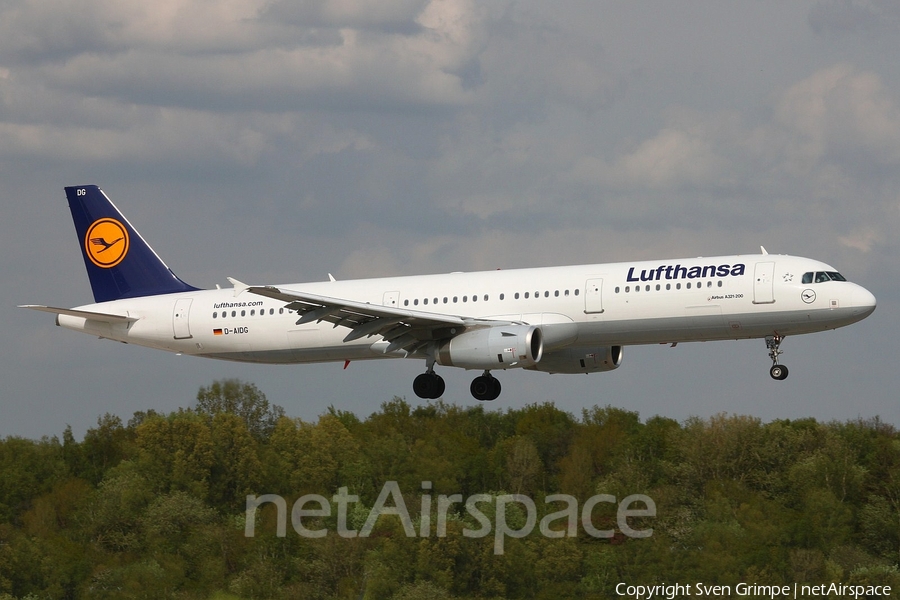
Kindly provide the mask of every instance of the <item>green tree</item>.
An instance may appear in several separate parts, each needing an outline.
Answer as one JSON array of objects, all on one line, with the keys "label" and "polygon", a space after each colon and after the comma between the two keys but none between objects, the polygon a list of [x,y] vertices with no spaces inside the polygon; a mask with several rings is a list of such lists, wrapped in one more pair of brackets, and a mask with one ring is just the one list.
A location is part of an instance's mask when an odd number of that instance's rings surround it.
[{"label": "green tree", "polygon": [[[273,455],[271,464],[267,465],[269,470],[268,481],[279,489],[298,494],[311,493],[329,494],[341,486],[340,475],[358,460],[359,445],[341,421],[330,413],[320,416],[318,423],[312,424],[283,417],[277,424],[269,440],[269,448]],[[343,481],[343,486],[358,482]]]},{"label": "green tree", "polygon": [[277,422],[284,414],[284,409],[276,405],[270,405],[264,393],[259,390],[255,384],[243,382],[237,379],[216,381],[208,387],[201,387],[197,395],[196,412],[211,417],[223,413],[233,414],[241,418],[244,422],[248,431],[259,440],[271,434]]},{"label": "green tree", "polygon": [[538,484],[542,483],[543,466],[535,444],[529,437],[517,436],[507,441],[506,446],[506,470],[511,492],[515,494],[525,494],[532,495],[538,490]]},{"label": "green tree", "polygon": [[38,442],[16,437],[9,437],[0,442],[0,522],[16,520],[28,509],[33,499],[51,490],[55,483],[66,476],[68,470],[63,458],[62,448],[57,438],[44,438]]},{"label": "green tree", "polygon": [[144,510],[153,500],[154,492],[152,484],[143,474],[143,469],[131,462],[124,462],[110,472],[109,476],[99,485],[85,509],[86,531],[92,543],[111,552],[140,552],[143,547],[143,533],[141,525],[141,517]]},{"label": "green tree", "polygon": [[260,482],[262,469],[258,456],[257,442],[246,428],[245,423],[239,416],[227,413],[219,413],[213,417],[211,430],[212,462],[210,469],[210,491],[213,504],[224,509],[243,505],[247,494],[256,491]]},{"label": "green tree", "polygon": [[392,600],[450,600],[453,598],[447,590],[431,582],[423,581],[402,586],[399,591],[392,596]]},{"label": "green tree", "polygon": [[[638,452],[636,440],[643,429],[637,413],[607,406],[602,408],[596,406],[591,409],[585,409],[582,414],[582,422],[575,428],[567,454],[560,460],[560,489],[582,499],[594,494],[597,480],[603,478],[608,479],[610,474],[623,462],[631,462],[636,464],[641,457]],[[654,456],[652,451],[648,446],[644,451],[648,458]],[[646,469],[646,463],[641,461],[639,469]]]},{"label": "green tree", "polygon": [[100,482],[107,471],[132,454],[133,431],[124,427],[120,417],[107,413],[97,420],[97,427],[88,429],[80,446],[82,469],[74,474],[96,484]]},{"label": "green tree", "polygon": [[[637,413],[608,406],[585,409],[578,421],[548,403],[503,411],[433,402],[414,407],[395,397],[365,419],[332,408],[313,423],[281,416],[252,384],[218,382],[202,390],[196,408],[163,415],[139,411],[125,427],[117,416],[103,415],[80,443],[68,427],[59,440],[0,439],[0,598],[308,598],[605,598],[620,581],[793,582],[897,583],[900,541],[900,442],[896,429],[875,419],[823,424],[810,419],[764,423],[754,417],[721,415],[679,423],[661,416],[642,423]],[[578,537],[551,539],[538,534],[504,540],[505,554],[494,555],[494,535],[468,539],[461,532],[481,527],[459,502],[447,513],[445,537],[437,537],[435,505],[441,494],[503,493],[498,489],[534,496],[538,520],[561,507],[544,505],[540,493],[573,493],[583,502],[589,495],[646,493],[656,502],[657,517],[629,519],[632,526],[655,530],[649,539],[631,539],[619,532],[609,539],[593,539],[580,528]],[[260,509],[256,537],[244,537],[244,494],[279,493],[290,502],[305,492],[329,496],[345,485],[361,499],[349,509],[349,527],[359,530],[385,481],[398,480],[417,533],[423,525],[421,496],[431,495],[430,536],[408,537],[397,517],[383,516],[369,538],[336,536],[336,513],[306,523],[331,532],[322,539],[275,535],[276,505],[268,504]],[[615,503],[600,503],[591,515],[599,529],[617,528]],[[506,507],[507,526],[518,530],[525,522],[525,507],[513,502]],[[479,506],[493,524],[496,505],[485,502]]]},{"label": "green tree", "polygon": [[215,459],[211,432],[206,420],[191,412],[183,411],[165,418],[159,417],[148,419],[136,428],[136,441],[138,448],[137,462],[149,481],[157,491],[164,493],[173,490],[184,490],[200,498],[206,498],[209,492],[210,472]]},{"label": "green tree", "polygon": [[549,476],[554,477],[558,471],[558,464],[561,458],[566,455],[575,429],[577,424],[572,415],[559,409],[551,401],[540,404],[531,404],[518,411],[510,411],[517,418],[515,434],[530,437]]}]

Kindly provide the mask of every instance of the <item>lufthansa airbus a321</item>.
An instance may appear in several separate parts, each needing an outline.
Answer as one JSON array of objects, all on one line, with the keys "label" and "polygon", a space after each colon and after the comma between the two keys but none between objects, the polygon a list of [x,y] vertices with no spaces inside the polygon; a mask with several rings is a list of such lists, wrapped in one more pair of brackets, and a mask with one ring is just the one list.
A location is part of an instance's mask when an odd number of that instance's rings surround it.
[{"label": "lufthansa airbus a321", "polygon": [[252,286],[229,278],[234,288],[201,290],[178,279],[97,185],[86,185],[65,188],[94,297],[95,303],[70,309],[27,304],[28,308],[57,314],[57,325],[99,337],[193,356],[256,363],[304,363],[389,358],[423,359],[426,370],[414,379],[413,390],[421,398],[439,398],[446,389],[436,365],[482,371],[471,383],[471,394],[478,400],[496,400],[502,387],[493,372],[517,368],[550,373],[592,373],[613,370],[621,364],[624,345],[764,338],[772,364],[769,375],[778,381],[788,377],[788,368],[779,362],[784,337],[838,328],[864,319],[874,311],[877,299],[866,289],[845,279],[835,268],[816,260],[784,255],[759,254],[366,279]]}]

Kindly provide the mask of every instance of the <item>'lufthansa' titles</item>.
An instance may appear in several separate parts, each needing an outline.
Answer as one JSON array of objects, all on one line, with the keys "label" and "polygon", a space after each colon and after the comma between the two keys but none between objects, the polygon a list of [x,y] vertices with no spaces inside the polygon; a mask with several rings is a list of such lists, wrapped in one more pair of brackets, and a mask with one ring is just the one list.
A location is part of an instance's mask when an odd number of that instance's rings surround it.
[{"label": "'lufthansa' titles", "polygon": [[654,269],[641,269],[639,274],[636,273],[636,267],[630,267],[627,276],[628,282],[688,279],[709,278],[719,278],[744,275],[746,266],[742,263],[731,265],[683,266],[679,264],[673,265],[662,265]]}]

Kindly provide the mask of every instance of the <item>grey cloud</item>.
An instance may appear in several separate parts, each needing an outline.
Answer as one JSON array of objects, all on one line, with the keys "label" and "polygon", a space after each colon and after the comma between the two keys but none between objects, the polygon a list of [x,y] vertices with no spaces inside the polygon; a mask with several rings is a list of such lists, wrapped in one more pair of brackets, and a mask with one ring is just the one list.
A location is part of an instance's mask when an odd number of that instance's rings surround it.
[{"label": "grey cloud", "polygon": [[117,55],[81,55],[62,65],[46,66],[41,70],[51,86],[83,94],[115,98],[127,103],[226,111],[249,110],[277,112],[316,109],[345,110],[410,110],[449,107],[468,102],[468,93],[462,89],[459,78],[416,60],[391,61],[391,48],[348,49],[330,55],[296,50],[288,52],[275,50],[235,56],[185,56],[131,52]]},{"label": "grey cloud", "polygon": [[[897,226],[897,217],[889,209],[900,186],[896,173],[900,160],[900,113],[895,100],[883,89],[877,75],[840,64],[818,71],[787,89],[772,108],[768,122],[749,126],[739,113],[727,112],[711,115],[685,110],[670,112],[666,126],[651,137],[612,158],[587,154],[574,162],[569,173],[572,181],[596,185],[618,195],[628,193],[630,214],[650,216],[658,226],[674,222],[687,223],[695,214],[710,218],[733,214],[748,218],[778,208],[780,217],[800,222],[813,211],[828,214],[829,228],[846,233],[848,225],[872,216],[855,204],[832,202],[835,197],[862,195],[869,200],[864,204],[882,206],[882,229]],[[799,200],[784,203],[785,193]],[[874,172],[881,173],[877,184],[871,180]]]},{"label": "grey cloud", "polygon": [[900,160],[900,109],[883,87],[880,78],[876,73],[859,71],[848,64],[839,64],[818,72],[795,85],[787,92],[777,108],[778,120],[797,134],[798,143],[794,150],[799,161],[837,160],[850,165],[861,163],[896,166]]},{"label": "grey cloud", "polygon": [[[302,6],[340,22],[342,27],[324,31],[311,25],[261,19],[253,2],[235,2],[219,12],[207,13],[186,0],[169,0],[154,9],[136,2],[109,3],[104,0],[91,0],[83,7],[26,3],[4,9],[0,24],[0,62],[15,74],[33,64],[42,65],[38,74],[46,84],[90,96],[116,97],[128,103],[233,110],[289,111],[306,109],[383,110],[409,110],[457,105],[471,101],[469,92],[479,81],[477,58],[484,41],[476,11],[464,0],[385,4],[372,12],[365,3],[323,3]],[[368,25],[397,21],[414,21],[418,27],[400,33],[396,28],[367,29]]]},{"label": "grey cloud", "polygon": [[336,2],[329,0],[316,0],[305,2],[299,2],[288,0],[278,0],[262,9],[260,14],[262,19],[288,23],[305,28],[350,28],[408,35],[421,33],[423,27],[416,20],[422,11],[428,4],[427,0],[386,0],[375,3],[361,2]]},{"label": "grey cloud", "polygon": [[[480,81],[478,58],[482,42],[478,21],[466,11],[466,3],[445,1],[432,3],[417,16],[423,27],[414,35],[366,32],[349,27],[323,36],[307,28],[298,30],[287,44],[283,27],[274,42],[266,33],[277,25],[260,26],[256,21],[230,20],[202,24],[203,33],[194,33],[191,23],[176,23],[187,34],[183,40],[155,21],[142,28],[142,13],[91,43],[49,41],[41,51],[48,57],[36,71],[29,70],[27,76],[45,86],[81,95],[117,99],[125,103],[228,111],[369,110],[400,111],[439,110],[472,102],[472,90]],[[13,46],[2,53],[8,57],[29,52],[27,42],[13,36],[6,42]],[[300,43],[311,38],[320,43],[311,45]],[[21,70],[12,66],[14,76]]]},{"label": "grey cloud", "polygon": [[892,0],[819,0],[809,11],[809,21],[811,28],[818,34],[895,34],[900,32],[900,6]]},{"label": "grey cloud", "polygon": [[[840,418],[877,412],[900,423],[892,395],[896,369],[863,362],[889,353],[898,331],[889,302],[899,297],[896,230],[900,216],[899,75],[883,58],[897,53],[897,35],[850,35],[837,44],[824,22],[815,35],[808,17],[824,7],[838,14],[841,3],[622,3],[458,0],[268,4],[262,0],[226,0],[212,5],[191,0],[86,0],[81,3],[11,1],[0,8],[0,168],[4,180],[0,243],[4,280],[0,309],[8,337],[29,343],[3,347],[2,375],[21,404],[0,403],[0,433],[55,434],[71,421],[78,432],[106,411],[169,409],[215,377],[240,376],[253,381],[293,413],[313,417],[330,404],[363,413],[392,394],[411,396],[408,380],[422,365],[409,363],[276,369],[196,361],[114,346],[54,329],[51,321],[5,308],[29,301],[77,305],[91,298],[60,188],[72,183],[101,183],[179,275],[199,286],[225,282],[226,275],[260,283],[387,275],[754,251],[763,243],[771,250],[821,257],[886,299],[870,321],[822,341],[790,340],[792,358],[817,345],[840,347],[806,353],[809,364],[791,374],[794,387],[766,391],[770,414]],[[724,396],[720,383],[681,377],[731,351],[765,378],[765,348],[751,344],[686,346],[689,359],[661,359],[654,349],[635,348],[623,370],[604,376],[572,379],[512,372],[504,378],[504,406],[562,397],[574,406],[589,396],[674,416],[706,411],[745,412],[760,396],[757,373],[751,370]],[[849,355],[868,377],[853,406],[826,411],[819,399],[834,397],[828,372],[842,372]],[[467,374],[444,373],[455,381],[449,401],[467,403]],[[111,397],[100,388],[115,390],[130,403],[87,400]],[[887,3],[854,4],[886,16]],[[36,422],[20,406],[52,417]]]}]

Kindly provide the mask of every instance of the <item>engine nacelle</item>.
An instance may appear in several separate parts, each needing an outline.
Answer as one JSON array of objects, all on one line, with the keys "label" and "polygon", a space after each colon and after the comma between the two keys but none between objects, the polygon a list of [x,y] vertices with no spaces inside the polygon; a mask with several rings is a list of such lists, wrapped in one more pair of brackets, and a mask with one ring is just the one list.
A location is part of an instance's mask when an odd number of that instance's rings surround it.
[{"label": "engine nacelle", "polygon": [[531,369],[544,372],[569,374],[602,372],[616,369],[621,363],[623,355],[623,346],[612,346],[610,347],[588,348],[566,348],[546,353],[539,363],[529,368]]},{"label": "engine nacelle", "polygon": [[540,328],[533,325],[511,325],[509,326],[497,326],[465,332],[453,338],[440,347],[437,357],[437,362],[442,365],[460,367],[468,369],[502,369],[532,367],[540,361],[543,353],[543,336]]}]

